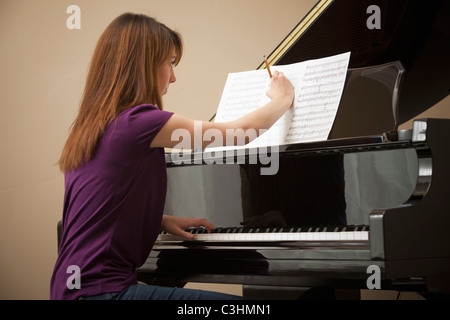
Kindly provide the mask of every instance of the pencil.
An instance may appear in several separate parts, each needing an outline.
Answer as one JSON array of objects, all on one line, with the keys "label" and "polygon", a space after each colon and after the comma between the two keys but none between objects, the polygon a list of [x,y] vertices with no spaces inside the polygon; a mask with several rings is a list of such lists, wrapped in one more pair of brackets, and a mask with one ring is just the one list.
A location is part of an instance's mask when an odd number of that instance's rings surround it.
[{"label": "pencil", "polygon": [[269,74],[270,78],[272,78],[272,73],[271,75],[270,67],[266,58],[266,55],[264,55],[264,58],[267,69]]}]

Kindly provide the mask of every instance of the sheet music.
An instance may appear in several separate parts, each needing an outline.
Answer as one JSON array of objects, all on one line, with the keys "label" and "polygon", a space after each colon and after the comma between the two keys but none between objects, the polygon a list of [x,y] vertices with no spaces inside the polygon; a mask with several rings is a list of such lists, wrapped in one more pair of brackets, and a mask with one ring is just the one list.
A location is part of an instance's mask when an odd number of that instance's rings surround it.
[{"label": "sheet music", "polygon": [[[272,66],[271,70],[277,70],[283,72],[293,85],[295,89],[294,105],[265,133],[246,146],[247,147],[278,145],[314,141],[326,140],[332,127],[337,112],[345,81],[350,56],[350,52],[339,55],[282,66]],[[243,116],[262,106],[271,100],[265,94],[270,84],[270,80],[267,70],[256,70],[229,74],[224,89],[215,120],[217,122],[231,121]]]}]

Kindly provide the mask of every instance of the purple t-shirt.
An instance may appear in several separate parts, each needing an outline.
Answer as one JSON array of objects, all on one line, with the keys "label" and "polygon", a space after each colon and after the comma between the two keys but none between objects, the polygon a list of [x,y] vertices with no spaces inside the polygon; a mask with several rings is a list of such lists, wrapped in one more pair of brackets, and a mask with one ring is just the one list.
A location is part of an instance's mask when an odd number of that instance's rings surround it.
[{"label": "purple t-shirt", "polygon": [[[159,233],[164,208],[167,184],[165,156],[163,148],[149,148],[153,139],[171,116],[171,112],[162,111],[152,105],[147,104],[130,108],[122,112],[108,127],[100,141],[92,159],[79,169],[66,173],[63,215],[63,228],[59,254],[55,266],[51,281],[50,299],[76,299],[80,297],[120,291],[137,282],[136,268],[140,267],[146,260]],[[77,270],[79,270],[79,290],[77,286]]]}]

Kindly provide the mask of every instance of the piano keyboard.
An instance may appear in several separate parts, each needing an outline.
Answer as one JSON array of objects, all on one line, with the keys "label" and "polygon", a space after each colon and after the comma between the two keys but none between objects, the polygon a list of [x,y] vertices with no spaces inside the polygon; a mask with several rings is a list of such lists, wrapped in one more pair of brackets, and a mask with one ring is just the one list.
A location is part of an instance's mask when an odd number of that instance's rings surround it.
[{"label": "piano keyboard", "polygon": [[369,241],[369,226],[364,225],[358,226],[322,227],[299,227],[277,228],[250,228],[230,227],[226,228],[222,227],[217,228],[208,233],[206,229],[202,228],[190,228],[185,230],[196,235],[196,239],[190,240],[180,236],[176,236],[163,231],[156,240],[161,242],[168,241],[242,241],[257,242],[262,241],[266,242],[275,241]]}]

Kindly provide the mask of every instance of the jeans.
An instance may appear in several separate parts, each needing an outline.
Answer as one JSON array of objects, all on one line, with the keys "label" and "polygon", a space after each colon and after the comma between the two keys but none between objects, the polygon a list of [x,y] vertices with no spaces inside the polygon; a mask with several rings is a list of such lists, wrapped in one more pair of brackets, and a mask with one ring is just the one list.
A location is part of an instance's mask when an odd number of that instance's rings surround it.
[{"label": "jeans", "polygon": [[108,293],[92,296],[81,297],[84,300],[242,300],[242,297],[238,296],[215,292],[191,289],[165,287],[141,284],[137,284],[129,287],[121,292]]}]

